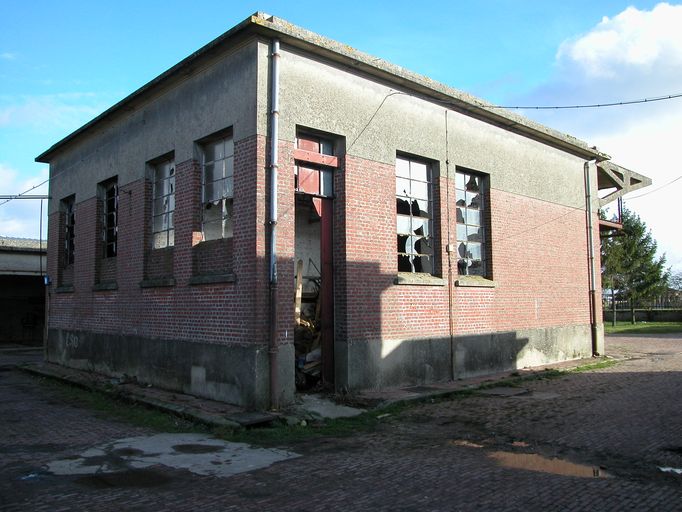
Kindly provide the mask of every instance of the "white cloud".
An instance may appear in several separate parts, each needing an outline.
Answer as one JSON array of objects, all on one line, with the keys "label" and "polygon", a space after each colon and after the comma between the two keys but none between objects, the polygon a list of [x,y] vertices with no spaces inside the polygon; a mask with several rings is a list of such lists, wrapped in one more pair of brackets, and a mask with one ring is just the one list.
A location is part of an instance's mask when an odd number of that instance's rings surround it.
[{"label": "white cloud", "polygon": [[[682,93],[682,6],[660,3],[651,10],[639,10],[631,6],[612,18],[605,17],[588,32],[563,42],[557,51],[555,73],[552,80],[521,100],[539,104],[561,105],[598,103],[636,99]],[[548,125],[568,132],[593,144],[612,156],[613,161],[653,179],[653,187],[629,194],[635,198],[682,175],[682,157],[679,136],[682,131],[682,98],[652,103],[608,108],[552,111],[545,112],[529,111],[524,113]],[[673,264],[676,270],[682,270],[682,239],[679,235],[680,198],[682,194],[682,180],[638,199],[627,200],[626,204],[638,213],[652,231],[661,253],[666,252],[669,264]]]},{"label": "white cloud", "polygon": [[4,53],[0,53],[0,59],[5,60],[14,60],[18,57],[17,56],[15,53],[7,52],[2,52]]},{"label": "white cloud", "polygon": [[[4,204],[0,204],[0,236],[6,236],[28,238],[38,238],[40,231],[40,200],[13,200]],[[37,185],[48,179],[48,167],[41,167],[39,171],[28,175],[23,175],[17,170],[0,162],[0,189],[3,195],[15,195],[31,189],[29,193],[33,195],[46,195],[49,187],[45,184],[33,189]],[[46,235],[47,201],[43,202],[43,239]],[[0,203],[5,203],[3,199]]]},{"label": "white cloud", "polygon": [[682,23],[682,6],[675,6],[662,2],[649,11],[641,11],[631,6],[613,18],[604,17],[601,22],[588,33],[563,43],[557,52],[557,61],[577,64],[588,78],[616,78],[629,69],[637,70],[636,76],[627,76],[631,79],[635,78],[646,79],[646,74],[673,71],[681,75],[682,55],[682,39],[679,34]]}]

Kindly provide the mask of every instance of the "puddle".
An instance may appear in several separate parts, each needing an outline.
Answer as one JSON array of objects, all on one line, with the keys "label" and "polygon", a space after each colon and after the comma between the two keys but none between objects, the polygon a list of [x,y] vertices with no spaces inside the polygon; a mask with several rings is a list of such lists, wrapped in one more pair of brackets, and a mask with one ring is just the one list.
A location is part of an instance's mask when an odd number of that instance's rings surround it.
[{"label": "puddle", "polygon": [[218,452],[223,450],[225,448],[223,446],[215,445],[193,444],[179,444],[172,447],[174,451],[181,453],[190,454],[198,454],[213,453]]},{"label": "puddle", "polygon": [[55,475],[70,475],[82,477],[79,481],[85,485],[99,486],[138,487],[161,485],[163,476],[161,472],[163,467],[185,470],[204,476],[227,477],[236,474],[268,467],[274,463],[297,457],[296,453],[275,449],[258,448],[242,443],[230,443],[207,435],[197,434],[156,434],[156,435],[127,438],[117,440],[92,447],[77,455],[51,462],[47,466],[47,471]]},{"label": "puddle", "polygon": [[609,478],[612,476],[597,467],[573,463],[568,461],[553,458],[551,459],[535,454],[515,453],[498,451],[490,453],[489,457],[495,460],[501,465],[505,467],[546,473],[558,475],[586,478]]},{"label": "puddle", "polygon": [[121,472],[107,473],[100,473],[79,477],[74,481],[78,484],[97,489],[122,487],[131,488],[149,488],[163,485],[171,481],[170,477],[158,471],[148,469],[144,470],[130,470]]},{"label": "puddle", "polygon": [[671,473],[679,475],[682,475],[682,470],[681,468],[663,467],[659,467],[658,469],[663,472],[667,473]]}]

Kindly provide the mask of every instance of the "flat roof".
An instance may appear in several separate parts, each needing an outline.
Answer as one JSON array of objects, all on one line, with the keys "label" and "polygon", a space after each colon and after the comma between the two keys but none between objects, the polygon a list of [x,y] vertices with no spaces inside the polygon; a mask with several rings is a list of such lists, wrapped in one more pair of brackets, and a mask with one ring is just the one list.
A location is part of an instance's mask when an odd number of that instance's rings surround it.
[{"label": "flat roof", "polygon": [[351,47],[292,24],[283,19],[261,12],[257,12],[252,15],[108,109],[36,157],[36,161],[46,163],[57,153],[97,126],[101,125],[137,108],[153,95],[157,90],[172,86],[192,73],[194,67],[254,35],[259,35],[270,38],[278,38],[283,43],[316,55],[409,91],[418,97],[441,104],[455,111],[474,117],[589,159],[608,160],[609,156],[583,141],[496,106],[476,97],[357,50]]}]

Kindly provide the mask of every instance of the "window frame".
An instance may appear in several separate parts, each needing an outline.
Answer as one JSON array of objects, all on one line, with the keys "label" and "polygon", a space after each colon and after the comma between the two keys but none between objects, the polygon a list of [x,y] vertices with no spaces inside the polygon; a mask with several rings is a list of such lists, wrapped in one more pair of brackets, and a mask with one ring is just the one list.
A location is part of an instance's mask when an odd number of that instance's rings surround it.
[{"label": "window frame", "polygon": [[[199,142],[201,157],[201,229],[203,241],[226,239],[232,238],[234,234],[233,207],[234,193],[234,142],[232,130]],[[219,198],[207,199],[208,184],[214,186],[222,181],[222,192]],[[215,170],[213,175],[214,179],[210,181],[207,180],[207,167],[219,163],[222,167],[221,176],[216,179]],[[223,144],[223,152],[221,158],[206,159],[209,153],[208,148],[212,146],[214,151],[218,144]],[[220,236],[213,236],[207,237],[206,225],[220,223]],[[216,206],[220,206],[220,218],[207,220],[207,212]],[[231,151],[228,155],[228,147]]]},{"label": "window frame", "polygon": [[[397,272],[421,275],[436,275],[436,240],[434,228],[436,224],[435,213],[434,180],[436,173],[436,167],[433,162],[424,158],[399,153],[396,157],[395,171],[396,189],[396,206],[395,213],[396,217],[397,263]],[[410,191],[403,189],[404,194],[399,194],[401,185],[409,184]],[[425,179],[420,179],[418,172],[425,172]],[[424,261],[428,262],[430,268],[424,268]],[[407,163],[407,175],[405,175],[405,166],[402,162]],[[429,250],[420,250],[423,244],[427,245],[423,248]],[[413,189],[422,191],[414,193]],[[421,208],[425,202],[426,209]],[[415,206],[418,213],[415,215]],[[416,188],[413,184],[419,184]],[[415,168],[413,176],[413,165]],[[418,232],[421,228],[422,234]]]},{"label": "window frame", "polygon": [[[490,248],[488,219],[489,211],[489,175],[478,171],[457,166],[455,170],[455,233],[458,276],[477,276],[483,278],[490,278],[490,267],[489,260]],[[477,179],[476,189],[470,187],[471,179]],[[469,248],[478,247],[478,256],[471,252]],[[475,262],[480,262],[477,270]],[[476,200],[475,206],[471,206],[474,200]],[[473,267],[475,271],[471,271]]]},{"label": "window frame", "polygon": [[64,244],[62,248],[63,252],[63,261],[62,266],[66,267],[74,264],[75,258],[75,195],[71,195],[61,199],[61,206],[64,217],[63,222],[63,226]]},{"label": "window frame", "polygon": [[117,177],[114,177],[100,183],[100,199],[102,202],[101,238],[102,244],[101,258],[112,258],[117,256],[118,228],[118,215],[120,194]]},{"label": "window frame", "polygon": [[[152,164],[152,197],[151,220],[151,231],[152,235],[151,240],[152,249],[162,249],[174,246],[174,227],[176,167],[174,157],[175,156],[171,155],[158,160]],[[161,225],[157,230],[157,219],[159,219]],[[162,212],[156,208],[160,203]],[[158,238],[162,243],[156,243]],[[159,176],[160,172],[164,173]]]}]

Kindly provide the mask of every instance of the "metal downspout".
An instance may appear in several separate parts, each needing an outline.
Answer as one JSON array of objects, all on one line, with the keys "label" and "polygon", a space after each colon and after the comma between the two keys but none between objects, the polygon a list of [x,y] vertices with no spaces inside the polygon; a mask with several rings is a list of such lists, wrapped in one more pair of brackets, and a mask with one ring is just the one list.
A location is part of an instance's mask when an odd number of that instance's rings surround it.
[{"label": "metal downspout", "polygon": [[584,167],[586,194],[587,230],[588,246],[588,262],[590,283],[589,281],[591,335],[592,347],[592,356],[599,356],[597,320],[596,274],[593,235],[593,221],[592,198],[590,171],[590,163],[594,161],[589,161],[584,163]]},{"label": "metal downspout", "polygon": [[280,43],[278,39],[273,39],[271,46],[271,90],[270,99],[271,103],[270,122],[271,129],[270,138],[270,186],[269,195],[270,203],[268,224],[270,235],[269,268],[269,324],[270,328],[269,335],[270,402],[271,409],[276,410],[280,408],[280,388],[278,376],[278,353],[279,349],[278,345],[277,304],[277,272],[276,231],[278,216],[278,196],[277,192],[278,184],[278,129],[279,107],[279,55]]}]

